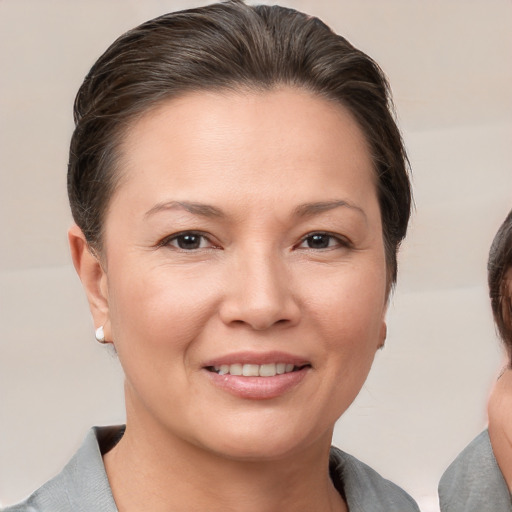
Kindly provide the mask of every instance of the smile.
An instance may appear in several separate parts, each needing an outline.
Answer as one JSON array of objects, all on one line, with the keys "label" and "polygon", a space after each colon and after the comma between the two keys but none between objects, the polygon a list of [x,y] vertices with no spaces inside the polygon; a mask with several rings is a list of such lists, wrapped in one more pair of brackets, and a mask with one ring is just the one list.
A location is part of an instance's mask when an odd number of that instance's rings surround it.
[{"label": "smile", "polygon": [[308,380],[308,375],[313,375],[312,371],[314,366],[312,362],[302,356],[278,351],[271,351],[259,353],[248,351],[222,355],[204,362],[202,367],[204,375],[208,377],[208,381],[216,388],[238,398],[253,400],[266,400],[276,398],[285,395],[301,385],[304,380]]},{"label": "smile", "polygon": [[222,375],[226,375],[250,377],[272,377],[301,370],[309,364],[297,366],[290,363],[272,363],[257,365],[259,364],[248,364],[236,363],[234,364],[225,364],[218,366],[211,366],[207,367],[207,370]]}]

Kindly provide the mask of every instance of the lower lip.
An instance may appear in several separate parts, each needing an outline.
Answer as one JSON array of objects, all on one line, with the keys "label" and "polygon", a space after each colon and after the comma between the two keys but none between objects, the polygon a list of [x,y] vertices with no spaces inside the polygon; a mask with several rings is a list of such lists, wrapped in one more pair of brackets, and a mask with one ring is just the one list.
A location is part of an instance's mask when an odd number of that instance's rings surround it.
[{"label": "lower lip", "polygon": [[286,393],[301,383],[306,376],[310,368],[306,367],[293,372],[272,376],[274,377],[253,377],[235,376],[227,374],[221,375],[209,371],[205,369],[213,384],[222,390],[240,398],[255,400],[266,400],[279,397]]}]

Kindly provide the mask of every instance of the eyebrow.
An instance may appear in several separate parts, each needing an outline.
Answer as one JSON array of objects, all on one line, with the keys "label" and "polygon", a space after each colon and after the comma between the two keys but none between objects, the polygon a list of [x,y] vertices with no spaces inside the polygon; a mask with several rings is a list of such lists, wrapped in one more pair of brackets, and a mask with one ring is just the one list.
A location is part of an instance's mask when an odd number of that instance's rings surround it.
[{"label": "eyebrow", "polygon": [[358,206],[343,200],[331,200],[333,201],[318,202],[306,203],[295,208],[295,215],[299,217],[305,217],[312,216],[328,211],[338,208],[343,207],[352,209],[360,213],[365,219],[367,218],[366,214],[363,209]]},{"label": "eyebrow", "polygon": [[[165,201],[157,204],[145,213],[146,218],[162,211],[175,210],[185,210],[192,214],[210,218],[220,218],[225,217],[224,212],[218,208],[214,206],[202,203],[183,201]],[[349,208],[358,212],[366,219],[366,214],[363,209],[344,200],[334,200],[330,201],[316,202],[307,203],[297,206],[294,210],[294,215],[298,217],[307,217],[315,215],[338,208]]]},{"label": "eyebrow", "polygon": [[166,202],[158,203],[145,213],[144,217],[148,217],[162,211],[175,210],[181,209],[187,211],[192,214],[210,218],[215,217],[224,217],[224,213],[219,209],[213,206],[207,204],[184,201],[168,201]]}]

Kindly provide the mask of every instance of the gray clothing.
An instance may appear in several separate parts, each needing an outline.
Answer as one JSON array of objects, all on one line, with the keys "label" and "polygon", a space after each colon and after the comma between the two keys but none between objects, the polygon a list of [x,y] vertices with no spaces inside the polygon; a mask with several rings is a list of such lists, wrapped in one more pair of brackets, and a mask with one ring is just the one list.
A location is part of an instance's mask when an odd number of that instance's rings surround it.
[{"label": "gray clothing", "polygon": [[487,429],[478,436],[461,452],[444,473],[439,484],[439,495],[441,512],[512,512],[512,500],[506,483],[495,459]]},{"label": "gray clothing", "polygon": [[[124,427],[94,427],[89,432],[82,445],[76,454],[58,475],[45,484],[22,503],[1,510],[4,512],[118,512],[115,504],[103,463],[102,456],[117,443],[124,433]],[[350,512],[420,512],[413,499],[400,488],[379,476],[376,472],[353,457],[333,447],[330,456],[330,472],[335,486],[346,499]]]}]

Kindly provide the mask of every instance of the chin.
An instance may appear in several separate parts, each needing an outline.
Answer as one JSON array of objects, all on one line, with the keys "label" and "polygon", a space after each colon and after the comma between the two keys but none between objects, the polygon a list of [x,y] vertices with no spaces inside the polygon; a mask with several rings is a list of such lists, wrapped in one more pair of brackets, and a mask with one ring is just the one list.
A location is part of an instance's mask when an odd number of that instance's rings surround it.
[{"label": "chin", "polygon": [[273,461],[287,458],[296,452],[300,452],[302,447],[301,444],[291,443],[290,440],[260,439],[256,441],[250,441],[242,440],[238,443],[236,442],[224,443],[215,450],[216,454],[225,458],[238,461],[257,462]]},{"label": "chin", "polygon": [[234,423],[230,429],[223,428],[216,433],[212,432],[203,446],[221,456],[230,459],[243,461],[266,461],[282,459],[298,454],[314,443],[324,443],[327,450],[330,445],[332,437],[332,428],[322,434],[306,429],[302,426],[295,428],[289,424],[274,425],[267,422],[267,424],[255,423],[245,426]]}]

